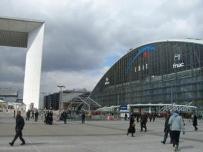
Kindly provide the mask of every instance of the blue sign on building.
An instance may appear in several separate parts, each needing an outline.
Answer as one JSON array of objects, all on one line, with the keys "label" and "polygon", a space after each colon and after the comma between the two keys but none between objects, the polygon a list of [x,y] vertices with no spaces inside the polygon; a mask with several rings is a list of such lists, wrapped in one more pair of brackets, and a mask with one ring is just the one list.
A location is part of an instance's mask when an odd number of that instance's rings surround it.
[{"label": "blue sign on building", "polygon": [[133,63],[139,58],[137,57],[140,57],[143,53],[144,57],[150,56],[148,55],[156,50],[154,45],[152,44],[148,44],[150,45],[147,45],[139,49],[137,55],[136,53],[130,61],[129,61],[127,66],[126,69],[125,73],[127,73],[125,74],[129,73],[132,68]]},{"label": "blue sign on building", "polygon": [[128,109],[127,105],[121,105],[119,109],[121,110],[119,111],[128,111]]}]

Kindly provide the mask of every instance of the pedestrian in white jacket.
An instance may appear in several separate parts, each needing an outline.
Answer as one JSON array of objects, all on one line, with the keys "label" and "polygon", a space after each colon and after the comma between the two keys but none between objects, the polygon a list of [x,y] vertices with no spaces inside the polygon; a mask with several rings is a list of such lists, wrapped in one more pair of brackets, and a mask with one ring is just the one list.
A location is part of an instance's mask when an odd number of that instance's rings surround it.
[{"label": "pedestrian in white jacket", "polygon": [[180,116],[178,111],[177,111],[173,113],[170,118],[168,123],[170,126],[172,141],[174,149],[174,151],[178,151],[179,143],[180,133],[182,130],[184,135],[185,134],[184,127],[184,123],[182,117]]}]

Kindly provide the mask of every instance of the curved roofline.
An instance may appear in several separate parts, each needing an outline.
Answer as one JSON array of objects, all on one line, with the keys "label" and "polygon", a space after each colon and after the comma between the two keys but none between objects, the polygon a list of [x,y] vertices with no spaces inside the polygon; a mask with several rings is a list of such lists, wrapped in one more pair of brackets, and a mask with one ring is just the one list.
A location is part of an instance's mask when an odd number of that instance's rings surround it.
[{"label": "curved roofline", "polygon": [[186,38],[184,38],[186,39],[182,38],[184,39],[170,39],[158,40],[145,43],[143,43],[139,45],[136,46],[138,47],[133,48],[121,57],[116,61],[115,62],[103,75],[97,83],[92,91],[95,89],[104,76],[115,66],[118,61],[119,61],[131,52],[140,47],[151,44],[163,42],[186,42],[191,43],[202,44],[203,46],[203,39]]},{"label": "curved roofline", "polygon": [[132,52],[135,48],[136,49],[145,45],[156,43],[165,42],[187,42],[192,43],[203,44],[203,39],[196,39],[190,38],[187,38],[183,39],[170,39],[158,40],[145,43],[142,43],[140,44],[136,47],[132,49]]}]

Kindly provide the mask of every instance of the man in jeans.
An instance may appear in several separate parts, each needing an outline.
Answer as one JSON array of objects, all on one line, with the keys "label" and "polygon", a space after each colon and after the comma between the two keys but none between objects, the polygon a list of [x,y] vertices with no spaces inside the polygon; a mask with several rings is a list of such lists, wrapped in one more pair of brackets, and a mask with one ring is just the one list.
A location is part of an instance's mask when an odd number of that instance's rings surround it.
[{"label": "man in jeans", "polygon": [[17,113],[16,120],[16,124],[15,131],[16,129],[16,134],[12,142],[9,143],[12,147],[14,143],[18,137],[19,137],[22,142],[21,145],[24,145],[25,143],[25,141],[22,136],[22,132],[25,122],[24,124],[24,120],[22,116],[21,115],[21,111],[18,111]]},{"label": "man in jeans", "polygon": [[175,152],[177,152],[179,147],[179,143],[180,133],[182,130],[184,135],[185,134],[184,127],[184,125],[182,117],[180,116],[178,111],[175,111],[170,118],[168,123],[170,126],[172,141],[174,149]]}]

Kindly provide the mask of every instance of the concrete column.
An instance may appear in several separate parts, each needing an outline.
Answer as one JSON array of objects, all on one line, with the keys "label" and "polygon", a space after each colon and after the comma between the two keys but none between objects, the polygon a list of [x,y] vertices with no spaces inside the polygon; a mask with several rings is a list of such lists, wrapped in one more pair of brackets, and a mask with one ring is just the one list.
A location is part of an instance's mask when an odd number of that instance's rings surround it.
[{"label": "concrete column", "polygon": [[28,50],[26,56],[25,75],[24,80],[23,101],[26,105],[26,110],[28,110],[31,103],[34,103],[34,107],[37,108],[38,108],[39,104],[40,86],[41,71],[42,53],[43,48],[44,32],[44,24],[42,24],[42,25],[34,30],[28,34]]}]

